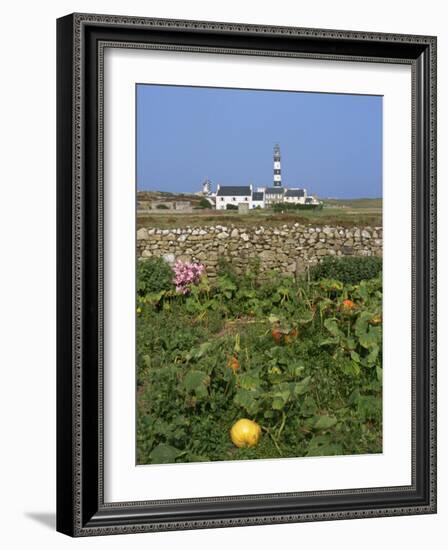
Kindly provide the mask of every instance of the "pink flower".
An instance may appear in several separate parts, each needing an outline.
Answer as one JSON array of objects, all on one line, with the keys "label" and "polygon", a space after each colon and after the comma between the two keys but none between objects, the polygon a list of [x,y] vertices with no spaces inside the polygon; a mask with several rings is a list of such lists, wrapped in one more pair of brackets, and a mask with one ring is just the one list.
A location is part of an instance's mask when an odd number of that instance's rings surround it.
[{"label": "pink flower", "polygon": [[174,275],[173,282],[176,286],[176,291],[183,294],[187,294],[189,291],[189,285],[198,283],[203,272],[204,272],[205,266],[201,264],[195,263],[184,262],[180,260],[177,260],[173,267]]}]

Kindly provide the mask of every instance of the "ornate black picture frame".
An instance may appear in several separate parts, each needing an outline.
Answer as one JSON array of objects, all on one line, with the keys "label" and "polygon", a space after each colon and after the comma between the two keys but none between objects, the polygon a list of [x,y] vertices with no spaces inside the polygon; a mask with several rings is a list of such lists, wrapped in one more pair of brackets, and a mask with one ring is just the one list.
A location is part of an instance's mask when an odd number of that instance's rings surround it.
[{"label": "ornate black picture frame", "polygon": [[[282,27],[85,14],[72,14],[57,21],[57,233],[58,318],[57,385],[57,530],[71,536],[82,536],[235,526],[436,513],[436,37]],[[104,501],[103,470],[103,235],[103,49],[112,43],[127,48],[153,47],[160,49],[284,57],[409,64],[412,69],[412,116],[413,138],[412,165],[413,190],[412,259],[413,320],[412,325],[412,485],[406,486],[300,493],[287,493],[153,501],[149,493],[147,501],[110,503]]]}]

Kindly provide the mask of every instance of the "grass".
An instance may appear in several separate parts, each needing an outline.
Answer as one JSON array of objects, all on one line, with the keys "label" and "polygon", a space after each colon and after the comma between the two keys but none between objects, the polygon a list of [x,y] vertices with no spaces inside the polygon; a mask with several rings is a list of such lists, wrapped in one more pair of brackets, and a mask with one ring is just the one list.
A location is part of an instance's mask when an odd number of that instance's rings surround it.
[{"label": "grass", "polygon": [[368,198],[346,199],[333,199],[329,198],[324,200],[327,207],[333,207],[356,210],[365,209],[382,210],[382,198]]},{"label": "grass", "polygon": [[285,224],[296,223],[307,225],[338,225],[343,227],[362,226],[382,226],[382,199],[360,199],[358,200],[332,200],[326,201],[323,210],[289,212],[277,214],[269,210],[255,210],[243,215],[233,211],[199,210],[189,213],[180,213],[169,211],[159,212],[153,211],[146,213],[139,213],[137,217],[137,228],[146,227],[156,227],[161,228],[195,226],[207,226],[219,224],[231,224],[245,226],[263,225],[268,226],[277,226]]}]

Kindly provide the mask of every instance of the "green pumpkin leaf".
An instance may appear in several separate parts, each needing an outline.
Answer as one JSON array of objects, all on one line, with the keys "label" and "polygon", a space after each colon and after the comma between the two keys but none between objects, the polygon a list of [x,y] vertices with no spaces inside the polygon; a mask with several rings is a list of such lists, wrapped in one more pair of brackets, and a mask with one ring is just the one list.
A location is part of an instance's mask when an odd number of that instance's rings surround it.
[{"label": "green pumpkin leaf", "polygon": [[341,330],[340,330],[337,322],[336,319],[330,318],[329,319],[325,319],[324,324],[325,328],[335,337],[342,336],[343,334]]},{"label": "green pumpkin leaf", "polygon": [[272,409],[277,410],[282,410],[284,407],[286,403],[287,402],[280,397],[274,397],[273,401],[272,402]]},{"label": "green pumpkin leaf", "polygon": [[290,361],[286,366],[288,374],[292,376],[297,377],[305,370],[305,368],[304,364],[300,361]]},{"label": "green pumpkin leaf", "polygon": [[199,397],[203,397],[207,396],[208,376],[204,373],[200,371],[192,370],[187,373],[184,379],[183,383],[185,388],[187,392],[193,392]]},{"label": "green pumpkin leaf", "polygon": [[382,383],[383,373],[383,369],[378,364],[376,367],[376,372],[378,381],[381,383]]},{"label": "green pumpkin leaf", "polygon": [[207,354],[210,349],[212,345],[211,342],[205,342],[201,344],[195,355],[195,358],[200,358]]},{"label": "green pumpkin leaf", "polygon": [[377,337],[373,330],[359,336],[359,342],[361,346],[367,349],[377,346]]},{"label": "green pumpkin leaf", "polygon": [[146,294],[144,300],[145,298],[145,302],[149,304],[154,305],[158,304],[165,295],[167,291],[163,290],[158,292]]},{"label": "green pumpkin leaf", "polygon": [[301,409],[301,413],[306,416],[313,415],[316,413],[317,409],[317,405],[315,401],[312,397],[308,396],[306,396],[302,404]]},{"label": "green pumpkin leaf", "polygon": [[172,446],[165,444],[160,444],[154,448],[150,454],[150,458],[153,463],[161,464],[166,463],[173,463],[177,457],[181,454],[180,450]]},{"label": "green pumpkin leaf", "polygon": [[298,323],[304,325],[309,323],[313,321],[314,317],[314,315],[312,311],[307,311],[303,313],[302,313],[300,318],[298,321]]},{"label": "green pumpkin leaf", "polygon": [[376,343],[371,346],[371,350],[370,352],[365,359],[365,362],[368,367],[370,367],[374,366],[377,360],[379,352],[379,348],[377,344]]},{"label": "green pumpkin leaf", "polygon": [[251,415],[257,414],[259,407],[257,400],[257,396],[256,392],[240,388],[236,392],[234,399],[234,403],[239,406],[243,408]]},{"label": "green pumpkin leaf", "polygon": [[338,455],[342,454],[342,447],[338,444],[332,443],[328,435],[317,435],[312,438],[309,444],[308,449],[307,456],[325,456]]},{"label": "green pumpkin leaf", "polygon": [[314,429],[319,430],[323,430],[328,429],[335,425],[337,423],[337,419],[335,417],[325,416],[315,416],[313,425]]},{"label": "green pumpkin leaf", "polygon": [[355,338],[350,337],[346,339],[346,347],[350,350],[355,350],[357,345]]},{"label": "green pumpkin leaf", "polygon": [[356,321],[355,326],[355,334],[359,337],[367,332],[368,328],[369,328],[369,322],[371,318],[373,315],[373,313],[369,311],[362,311],[359,315]]},{"label": "green pumpkin leaf", "polygon": [[239,383],[241,388],[249,390],[256,389],[260,388],[260,379],[256,376],[250,373],[243,373],[239,378]]},{"label": "green pumpkin leaf", "polygon": [[311,376],[308,376],[300,382],[293,384],[293,391],[296,396],[302,395],[306,393],[309,389],[310,384],[311,380]]},{"label": "green pumpkin leaf", "polygon": [[340,339],[336,338],[328,338],[326,339],[325,339],[320,342],[319,341],[319,346],[322,347],[328,345],[333,345],[338,343]]}]

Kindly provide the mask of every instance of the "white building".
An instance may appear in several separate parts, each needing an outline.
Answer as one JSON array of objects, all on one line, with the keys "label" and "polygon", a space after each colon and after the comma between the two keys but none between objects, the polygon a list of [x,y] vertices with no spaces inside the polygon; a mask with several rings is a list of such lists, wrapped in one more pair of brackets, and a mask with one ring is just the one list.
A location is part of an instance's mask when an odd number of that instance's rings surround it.
[{"label": "white building", "polygon": [[287,189],[284,195],[284,202],[291,204],[305,204],[307,196],[307,191],[304,189],[295,188],[293,189]]},{"label": "white building", "polygon": [[216,195],[216,210],[222,210],[233,209],[233,207],[237,209],[239,203],[247,203],[251,209],[252,197],[252,185],[244,186],[222,186],[218,184]]},{"label": "white building", "polygon": [[251,209],[259,207],[260,208],[265,208],[264,190],[262,191],[257,190],[252,193],[252,198],[250,207]]},{"label": "white building", "polygon": [[267,187],[265,190],[265,206],[268,207],[274,204],[281,203],[283,202],[284,198],[285,189],[279,185],[274,187]]}]

